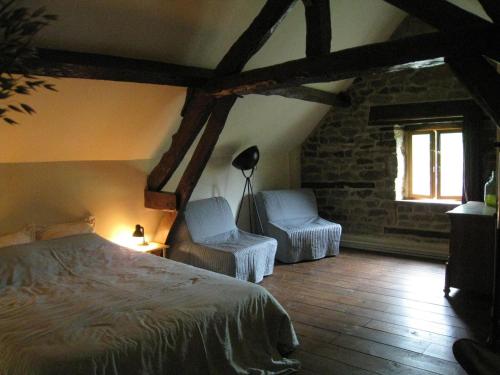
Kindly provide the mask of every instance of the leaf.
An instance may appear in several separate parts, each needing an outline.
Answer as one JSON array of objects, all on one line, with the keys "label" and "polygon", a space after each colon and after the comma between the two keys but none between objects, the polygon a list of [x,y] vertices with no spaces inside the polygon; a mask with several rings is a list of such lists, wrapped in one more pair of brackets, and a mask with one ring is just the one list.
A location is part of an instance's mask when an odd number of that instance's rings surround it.
[{"label": "leaf", "polygon": [[31,115],[37,112],[33,109],[33,108],[26,104],[22,103],[19,105],[24,109],[27,114]]},{"label": "leaf", "polygon": [[[53,21],[58,19],[57,15],[47,14],[45,7],[39,7],[34,10],[18,5],[15,0],[0,0],[0,102],[16,95],[29,95],[41,88],[57,92],[56,86],[29,74],[29,65],[38,58],[37,50],[32,44],[35,36],[39,31]],[[22,103],[0,105],[0,119],[11,126],[18,123],[10,117],[6,117],[10,111],[32,115],[37,112],[30,105]]]},{"label": "leaf", "polygon": [[16,93],[24,95],[28,95],[29,94],[29,90],[28,87],[20,85],[22,86],[16,86],[15,91]]},{"label": "leaf", "polygon": [[41,7],[37,9],[32,13],[31,17],[33,18],[36,18],[42,15],[45,11],[45,7]]},{"label": "leaf", "polygon": [[10,118],[5,117],[4,116],[3,121],[9,124],[10,125],[17,125],[18,123]]},{"label": "leaf", "polygon": [[56,89],[54,84],[45,84],[42,86],[49,90],[57,92],[58,90]]},{"label": "leaf", "polygon": [[14,105],[8,105],[9,108],[17,112],[22,113],[24,112],[18,107]]}]

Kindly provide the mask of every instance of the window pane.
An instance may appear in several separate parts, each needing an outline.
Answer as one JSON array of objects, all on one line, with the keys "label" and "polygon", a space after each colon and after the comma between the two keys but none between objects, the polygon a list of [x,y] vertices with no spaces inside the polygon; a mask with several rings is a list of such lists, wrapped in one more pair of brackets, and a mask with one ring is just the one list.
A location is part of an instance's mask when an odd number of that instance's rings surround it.
[{"label": "window pane", "polygon": [[440,136],[440,191],[440,195],[444,197],[451,196],[462,196],[463,166],[463,154],[462,133],[441,133]]},{"label": "window pane", "polygon": [[411,139],[412,151],[412,193],[415,195],[423,195],[428,196],[431,194],[430,187],[431,176],[430,163],[430,153],[431,139],[430,134],[413,134]]}]

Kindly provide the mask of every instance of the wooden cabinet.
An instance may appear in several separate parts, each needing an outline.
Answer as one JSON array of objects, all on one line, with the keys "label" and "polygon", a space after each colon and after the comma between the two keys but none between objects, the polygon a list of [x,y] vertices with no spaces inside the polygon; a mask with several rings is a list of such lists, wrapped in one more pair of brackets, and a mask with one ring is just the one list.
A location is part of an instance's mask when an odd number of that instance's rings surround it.
[{"label": "wooden cabinet", "polygon": [[445,294],[448,295],[450,287],[485,294],[491,294],[493,285],[493,274],[496,228],[496,209],[487,206],[483,203],[471,201],[452,210],[447,212],[451,221],[450,246],[450,253],[446,269]]}]

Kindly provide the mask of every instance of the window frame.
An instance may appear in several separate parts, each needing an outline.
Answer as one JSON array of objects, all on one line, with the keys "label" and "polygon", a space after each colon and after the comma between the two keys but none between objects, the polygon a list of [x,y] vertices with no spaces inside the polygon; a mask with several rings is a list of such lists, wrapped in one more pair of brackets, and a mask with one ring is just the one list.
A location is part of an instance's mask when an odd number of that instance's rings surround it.
[{"label": "window frame", "polygon": [[[441,138],[439,134],[448,133],[464,133],[461,124],[445,124],[447,125],[421,126],[417,126],[405,127],[405,136],[404,143],[406,164],[405,177],[405,199],[414,200],[449,200],[460,201],[463,195],[457,196],[442,196],[440,190],[441,162],[440,147]],[[430,195],[413,194],[412,189],[412,180],[413,176],[412,169],[412,135],[417,135],[420,134],[430,134],[430,164],[429,168],[430,172]]]}]

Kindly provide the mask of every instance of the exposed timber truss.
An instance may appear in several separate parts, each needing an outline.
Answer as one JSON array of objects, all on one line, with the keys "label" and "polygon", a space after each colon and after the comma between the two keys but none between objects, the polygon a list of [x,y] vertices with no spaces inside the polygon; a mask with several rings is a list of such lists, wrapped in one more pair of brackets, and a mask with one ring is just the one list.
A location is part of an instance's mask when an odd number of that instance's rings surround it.
[{"label": "exposed timber truss", "polygon": [[[493,22],[478,17],[444,0],[384,0],[391,4],[435,27],[437,32],[331,52],[330,48],[332,32],[329,0],[302,0],[305,8],[306,30],[306,57],[276,65],[242,72],[249,59],[261,48],[298,0],[268,0],[259,14],[229,50],[214,70],[116,57],[51,50],[40,50],[41,59],[29,68],[33,74],[188,86],[186,101],[181,113],[183,118],[169,148],[149,175],[145,195],[146,207],[176,212],[184,209],[211,155],[231,109],[239,96],[249,94],[278,95],[329,104],[350,105],[349,97],[344,94],[336,95],[301,86],[308,83],[327,82],[354,77],[371,72],[394,71],[417,66],[426,67],[446,63],[469,90],[474,99],[496,124],[500,127],[500,77],[491,61],[500,61],[500,0],[478,0]],[[203,134],[174,194],[163,191],[163,189],[204,127]]]},{"label": "exposed timber truss", "polygon": [[[500,28],[443,0],[435,0],[431,4],[424,0],[385,0],[390,3],[434,26],[437,32],[398,40],[358,47],[332,53],[330,49],[332,31],[330,20],[330,5],[328,0],[304,0],[307,30],[305,58],[263,68],[241,72],[246,62],[261,47],[295,2],[268,0],[261,12],[233,46],[215,70],[215,74],[201,87],[191,87],[183,111],[184,119],[177,134],[173,138],[172,146],[149,176],[148,189],[154,192],[160,191],[172,175],[205,122],[209,119],[201,139],[175,193],[169,196],[179,210],[183,210],[214,148],[232,106],[237,96],[249,94],[279,95],[287,90],[308,83],[332,81],[353,77],[369,72],[405,69],[415,63],[430,66],[447,62],[458,77],[470,91],[472,96],[489,116],[500,126],[500,94],[500,77],[485,57],[499,60],[500,54]],[[483,5],[493,21],[498,21],[499,10],[494,1],[482,0]],[[344,97],[328,98],[341,106],[350,104]],[[303,87],[301,95],[306,95],[307,88]]]}]

